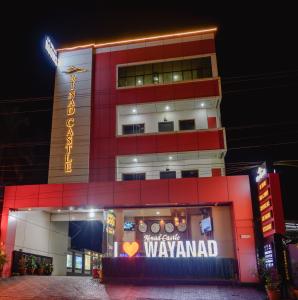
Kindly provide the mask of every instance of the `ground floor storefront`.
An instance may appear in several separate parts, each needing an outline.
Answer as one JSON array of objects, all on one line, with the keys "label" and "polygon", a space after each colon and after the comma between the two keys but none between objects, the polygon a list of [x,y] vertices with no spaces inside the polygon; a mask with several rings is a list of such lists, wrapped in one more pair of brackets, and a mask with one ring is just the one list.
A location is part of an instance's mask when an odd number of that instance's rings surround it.
[{"label": "ground floor storefront", "polygon": [[[148,279],[182,279],[210,281],[223,280],[252,283],[257,282],[256,271],[256,256],[250,191],[248,177],[244,176],[199,178],[120,182],[106,182],[83,184],[54,184],[7,187],[5,191],[4,206],[1,223],[1,242],[8,256],[9,262],[4,266],[3,277],[13,275],[13,254],[17,251],[40,256],[41,261],[45,258],[52,259],[54,267],[53,275],[65,275],[70,267],[74,274],[81,268],[76,265],[90,265],[91,256],[86,255],[86,261],[78,254],[69,253],[68,233],[68,222],[85,219],[96,220],[103,222],[103,258],[102,263],[104,279],[108,282],[113,282],[113,278],[127,278],[135,279],[141,276],[144,283]],[[86,270],[90,271],[90,266]]]},{"label": "ground floor storefront", "polygon": [[20,276],[0,280],[0,299],[52,299],[67,300],[86,299],[91,300],[95,299],[106,300],[146,300],[161,299],[186,300],[190,299],[211,300],[262,300],[266,297],[262,291],[252,287],[205,285],[148,285],[144,286],[140,285],[122,284],[101,284],[96,280],[86,277],[58,276],[45,277],[41,276]]}]

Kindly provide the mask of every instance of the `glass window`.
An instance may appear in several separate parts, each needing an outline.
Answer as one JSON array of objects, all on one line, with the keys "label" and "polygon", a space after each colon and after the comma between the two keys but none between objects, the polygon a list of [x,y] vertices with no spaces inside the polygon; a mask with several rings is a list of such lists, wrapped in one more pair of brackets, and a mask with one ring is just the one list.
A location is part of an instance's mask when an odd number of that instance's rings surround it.
[{"label": "glass window", "polygon": [[195,128],[195,120],[193,119],[189,119],[191,120],[179,120],[179,130],[194,130]]},{"label": "glass window", "polygon": [[207,57],[200,57],[200,58],[161,62],[138,65],[123,67],[118,68],[118,87],[133,86],[138,86],[155,84],[168,83],[180,81],[185,80],[193,80],[203,78],[207,78],[212,77],[212,73],[211,56]]},{"label": "glass window", "polygon": [[170,73],[164,73],[163,76],[164,83],[171,83],[172,81],[172,72]]},{"label": "glass window", "polygon": [[73,261],[72,263],[73,256],[71,254],[67,254],[67,268],[72,268],[73,266]]},{"label": "glass window", "polygon": [[185,170],[181,171],[181,177],[184,178],[198,177],[198,170]]},{"label": "glass window", "polygon": [[182,72],[173,72],[173,79],[174,83],[176,81],[181,81],[182,79]]},{"label": "glass window", "polygon": [[138,180],[143,180],[147,179],[145,177],[145,173],[123,173],[122,175],[122,179],[123,181]]},{"label": "glass window", "polygon": [[176,178],[176,171],[161,171],[160,174],[160,179],[167,179]]},{"label": "glass window", "polygon": [[144,133],[145,129],[145,125],[144,123],[142,124],[135,124],[123,125],[122,128],[123,129],[122,132],[124,134],[131,134]]},{"label": "glass window", "polygon": [[75,259],[75,267],[76,269],[80,269],[81,271],[82,267],[82,256],[77,256],[76,254]]},{"label": "glass window", "polygon": [[174,122],[172,121],[168,121],[166,122],[159,122],[158,124],[158,128],[159,132],[163,132],[174,131]]},{"label": "glass window", "polygon": [[85,255],[85,261],[84,268],[86,271],[90,271],[91,269],[91,259],[90,255],[86,254]]},{"label": "glass window", "polygon": [[192,72],[190,71],[183,71],[183,79],[184,81],[191,80],[192,80]]},{"label": "glass window", "polygon": [[136,79],[136,86],[142,86],[144,83],[144,76],[137,76]]}]

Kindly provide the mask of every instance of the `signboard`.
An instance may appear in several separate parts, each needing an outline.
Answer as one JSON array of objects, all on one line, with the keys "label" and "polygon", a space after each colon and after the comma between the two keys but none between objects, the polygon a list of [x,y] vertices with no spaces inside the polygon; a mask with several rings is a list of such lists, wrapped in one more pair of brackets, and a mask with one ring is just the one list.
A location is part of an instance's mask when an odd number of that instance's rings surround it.
[{"label": "signboard", "polygon": [[258,196],[259,208],[261,215],[261,221],[262,231],[264,238],[271,236],[275,233],[279,233],[284,234],[284,225],[283,210],[281,196],[278,174],[267,173],[264,168],[259,168],[258,171],[257,182]]},{"label": "signboard", "polygon": [[[180,240],[180,237],[176,235],[176,240],[170,238],[166,238],[153,241],[147,238],[144,242],[145,256],[148,257],[214,257],[218,256],[218,248],[216,240],[200,240],[196,241],[184,240]],[[124,242],[122,247],[124,252],[130,257],[134,256],[137,254],[140,247],[139,243],[135,242]],[[114,248],[117,249],[120,245],[116,242],[114,242]],[[114,250],[114,256],[117,258],[118,250]]]},{"label": "signboard", "polygon": [[56,67],[58,64],[58,56],[57,52],[52,43],[49,37],[46,37],[45,40],[45,49],[49,55],[51,59],[55,65]]}]

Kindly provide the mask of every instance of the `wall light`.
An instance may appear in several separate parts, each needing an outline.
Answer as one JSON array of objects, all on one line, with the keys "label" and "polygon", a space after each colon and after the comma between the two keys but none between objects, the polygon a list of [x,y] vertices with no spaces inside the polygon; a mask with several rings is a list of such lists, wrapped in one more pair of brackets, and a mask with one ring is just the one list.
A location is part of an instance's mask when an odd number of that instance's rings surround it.
[{"label": "wall light", "polygon": [[91,218],[95,217],[95,213],[96,212],[92,211],[90,212],[89,213],[89,217]]},{"label": "wall light", "polygon": [[138,162],[138,159],[137,158],[133,158],[133,162]]},{"label": "wall light", "polygon": [[160,215],[160,211],[156,211],[156,215]]},{"label": "wall light", "polygon": [[205,103],[201,103],[201,107],[204,107],[205,105]]},{"label": "wall light", "polygon": [[137,113],[137,109],[135,108],[133,109],[132,110],[133,113]]},{"label": "wall light", "polygon": [[171,107],[167,106],[166,105],[165,110],[169,110],[170,108]]},{"label": "wall light", "polygon": [[58,209],[57,212],[61,212],[61,209]]},{"label": "wall light", "polygon": [[171,156],[168,157],[170,161],[171,160],[174,158]]}]

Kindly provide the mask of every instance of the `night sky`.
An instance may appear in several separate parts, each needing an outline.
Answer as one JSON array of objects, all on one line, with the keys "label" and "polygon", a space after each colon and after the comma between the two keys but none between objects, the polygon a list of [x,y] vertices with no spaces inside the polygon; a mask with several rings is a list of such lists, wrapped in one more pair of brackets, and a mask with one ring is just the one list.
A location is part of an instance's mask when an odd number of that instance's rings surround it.
[{"label": "night sky", "polygon": [[120,3],[101,1],[93,2],[83,1],[84,8],[78,8],[74,1],[64,5],[48,2],[31,9],[26,2],[2,11],[1,26],[1,53],[0,126],[0,185],[28,183],[46,183],[49,151],[52,100],[55,69],[43,49],[43,37],[49,35],[57,48],[85,43],[110,41],[126,38],[147,36],[153,34],[167,33],[213,26],[218,26],[216,45],[219,73],[222,79],[223,96],[221,106],[222,122],[227,131],[228,153],[226,157],[227,174],[249,174],[254,177],[256,169],[251,167],[265,160],[281,174],[285,211],[287,219],[298,219],[294,206],[297,200],[295,188],[298,168],[274,166],[278,160],[292,160],[298,160],[298,122],[296,109],[298,80],[298,58],[296,9],[286,4],[282,7],[273,5],[272,1],[265,7],[253,4],[221,7],[209,1],[210,6],[202,5],[205,1],[197,1],[195,6],[190,1],[170,2],[165,1],[145,2],[148,7],[141,7],[142,1],[137,2],[125,1]]}]

